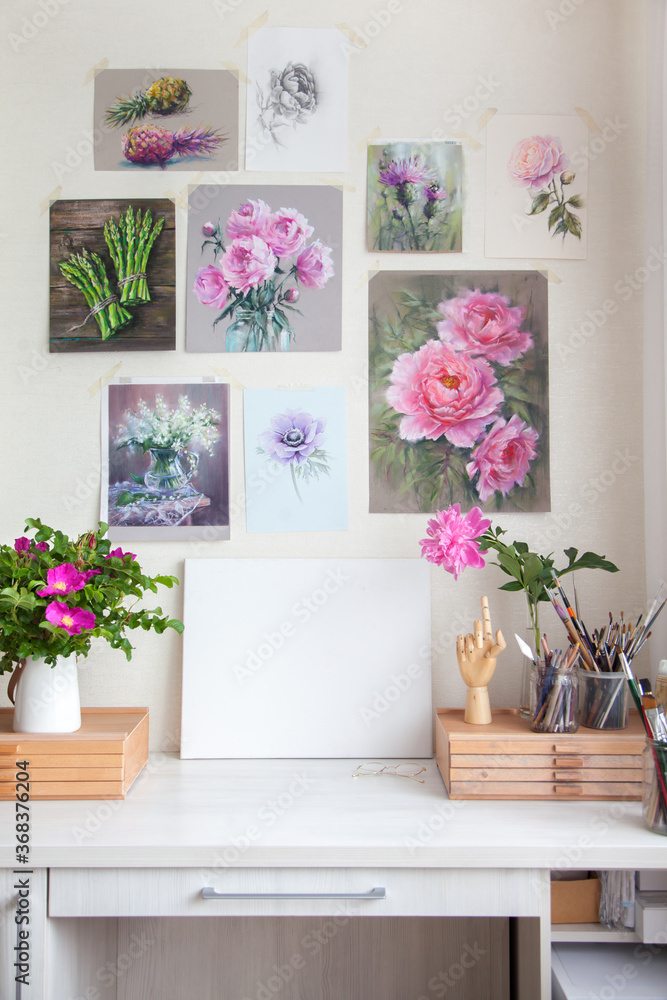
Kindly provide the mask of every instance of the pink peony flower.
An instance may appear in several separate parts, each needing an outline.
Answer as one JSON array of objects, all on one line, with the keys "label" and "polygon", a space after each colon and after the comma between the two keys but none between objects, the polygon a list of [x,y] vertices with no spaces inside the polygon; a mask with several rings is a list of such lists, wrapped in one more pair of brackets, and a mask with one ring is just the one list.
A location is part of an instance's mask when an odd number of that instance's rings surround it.
[{"label": "pink peony flower", "polygon": [[244,294],[272,276],[277,265],[277,259],[273,252],[266,242],[258,236],[254,235],[239,238],[233,241],[221,256],[220,265],[223,276],[230,286]]},{"label": "pink peony flower", "polygon": [[95,627],[95,616],[92,612],[78,608],[72,609],[62,602],[54,601],[46,606],[45,615],[46,619],[53,624],[63,629],[70,635],[78,634],[84,630],[89,630]]},{"label": "pink peony flower", "polygon": [[58,595],[63,596],[71,592],[83,589],[87,581],[87,577],[78,571],[74,565],[69,563],[64,563],[47,571],[47,586],[40,590],[35,591],[40,596]]},{"label": "pink peony flower", "polygon": [[260,235],[279,257],[297,255],[305,246],[307,241],[314,231],[305,217],[296,210],[291,208],[280,208],[278,212],[271,214]]},{"label": "pink peony flower", "polygon": [[536,135],[523,139],[514,146],[508,165],[510,179],[517,183],[530,188],[533,193],[546,189],[552,180],[564,170],[568,164],[568,159],[562,151],[560,139],[556,137]]},{"label": "pink peony flower", "polygon": [[405,415],[400,422],[399,434],[404,440],[417,441],[425,438],[434,440],[444,435],[456,447],[471,447],[496,416],[504,398],[490,367],[483,359],[474,359],[463,353],[456,352],[440,341],[430,340],[416,352],[400,355],[394,363],[386,396],[387,400],[394,409]]},{"label": "pink peony flower", "polygon": [[262,200],[251,200],[241,205],[240,210],[232,212],[227,221],[226,233],[229,239],[235,239],[245,236],[260,235],[271,214],[271,208]]},{"label": "pink peony flower", "polygon": [[260,446],[270,457],[282,464],[286,465],[293,462],[296,466],[303,464],[324,441],[323,432],[327,422],[323,419],[315,419],[309,414],[301,411],[287,410],[282,414],[277,415],[271,419],[270,429],[259,435]]},{"label": "pink peony flower", "polygon": [[422,157],[415,156],[408,158],[392,159],[387,167],[379,171],[379,181],[383,184],[390,186],[396,186],[408,183],[417,184],[433,180],[434,172],[427,166]]},{"label": "pink peony flower", "polygon": [[437,324],[440,339],[454,348],[474,355],[482,355],[488,360],[506,366],[534,345],[530,332],[519,330],[526,313],[524,307],[510,306],[509,298],[494,292],[482,293],[477,288],[475,291],[467,290],[457,297],[438,304],[438,310],[447,318]]},{"label": "pink peony flower", "polygon": [[222,274],[220,268],[213,265],[199,269],[194,285],[194,291],[200,303],[211,308],[223,309],[229,293],[229,287]]},{"label": "pink peony flower", "polygon": [[505,497],[515,485],[522,485],[531,462],[537,455],[536,445],[539,435],[535,429],[526,425],[515,413],[507,423],[504,419],[497,419],[486,436],[472,453],[472,461],[465,466],[471,481],[478,472],[479,478],[476,488],[481,500],[485,501],[496,491],[500,491]]},{"label": "pink peony flower", "polygon": [[297,277],[302,284],[307,287],[319,289],[323,288],[334,273],[333,263],[331,259],[331,249],[325,246],[318,239],[302,251],[296,261]]},{"label": "pink peony flower", "polygon": [[119,547],[109,552],[110,553],[104,558],[118,558],[124,560],[128,556],[130,556],[131,561],[135,561],[136,556],[134,553],[128,552],[123,552],[122,548]]},{"label": "pink peony flower", "polygon": [[437,512],[434,518],[428,520],[427,529],[429,537],[421,540],[422,554],[428,561],[442,567],[457,579],[461,571],[468,566],[479,568],[484,566],[485,562],[479,551],[479,544],[476,540],[482,535],[491,524],[490,520],[483,518],[479,507],[473,507],[467,515],[461,515],[459,503],[451,505],[447,510]]}]

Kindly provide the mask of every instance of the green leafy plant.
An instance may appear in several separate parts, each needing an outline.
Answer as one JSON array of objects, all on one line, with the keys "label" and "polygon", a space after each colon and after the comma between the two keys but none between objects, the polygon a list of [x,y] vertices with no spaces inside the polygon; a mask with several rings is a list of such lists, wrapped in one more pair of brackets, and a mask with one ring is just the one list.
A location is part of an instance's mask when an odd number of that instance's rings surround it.
[{"label": "green leafy plant", "polygon": [[0,674],[9,671],[27,657],[44,658],[53,666],[58,656],[88,656],[93,638],[105,639],[113,648],[121,649],[130,661],[133,649],[126,632],[137,628],[162,634],[168,627],[181,634],[184,626],[178,619],[168,618],[159,607],[149,610],[137,605],[147,592],[157,593],[158,584],[169,588],[178,583],[177,577],[160,575],[153,577],[144,574],[134,554],[111,548],[106,524],[100,523],[97,531],[85,533],[75,540],[33,518],[26,518],[25,531],[34,530],[34,538],[23,536],[10,545],[0,547]]}]

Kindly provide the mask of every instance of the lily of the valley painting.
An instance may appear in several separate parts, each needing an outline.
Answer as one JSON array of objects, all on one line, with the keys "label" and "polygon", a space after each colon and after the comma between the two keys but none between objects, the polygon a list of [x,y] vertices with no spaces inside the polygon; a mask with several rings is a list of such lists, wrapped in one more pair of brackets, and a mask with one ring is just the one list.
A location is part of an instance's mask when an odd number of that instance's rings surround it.
[{"label": "lily of the valley painting", "polygon": [[541,511],[550,510],[548,404],[547,279],[537,272],[440,272],[393,271],[376,274],[369,285],[370,459],[370,512],[432,512],[454,502],[498,511]]}]

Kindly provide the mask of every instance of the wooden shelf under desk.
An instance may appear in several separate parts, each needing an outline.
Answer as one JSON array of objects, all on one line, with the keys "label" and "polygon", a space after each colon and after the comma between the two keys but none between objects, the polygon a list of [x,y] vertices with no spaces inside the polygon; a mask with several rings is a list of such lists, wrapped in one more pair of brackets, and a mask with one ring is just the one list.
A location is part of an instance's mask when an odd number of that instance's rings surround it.
[{"label": "wooden shelf under desk", "polygon": [[472,725],[463,722],[463,709],[438,709],[436,725],[436,760],[451,799],[564,799],[641,800],[642,752],[645,741],[644,729],[637,712],[630,712],[628,727],[622,730],[595,730],[582,727],[575,734],[533,733],[528,721],[521,718],[515,709],[494,709],[492,723],[484,726]]},{"label": "wooden shelf under desk", "polygon": [[19,733],[12,731],[13,709],[0,709],[0,800],[14,800],[16,795],[16,761],[28,762],[30,799],[124,799],[129,788],[148,760],[148,708],[85,708],[81,710],[83,724],[77,732],[65,734]]}]

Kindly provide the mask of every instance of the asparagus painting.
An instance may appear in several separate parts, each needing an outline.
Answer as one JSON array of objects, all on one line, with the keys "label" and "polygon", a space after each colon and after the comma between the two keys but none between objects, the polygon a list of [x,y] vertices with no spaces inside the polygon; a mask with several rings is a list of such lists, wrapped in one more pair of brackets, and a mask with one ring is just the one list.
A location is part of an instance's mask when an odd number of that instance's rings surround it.
[{"label": "asparagus painting", "polygon": [[153,224],[151,211],[147,210],[142,218],[141,208],[135,213],[131,205],[126,212],[121,214],[119,222],[112,218],[107,221],[104,228],[104,235],[116,272],[118,285],[121,290],[120,301],[122,305],[150,302],[150,295],[146,277],[146,268],[151,250],[164,225],[164,216]]},{"label": "asparagus painting", "polygon": [[94,316],[100,329],[103,341],[125,325],[131,320],[131,314],[119,304],[118,296],[112,293],[104,263],[99,256],[84,249],[78,254],[71,255],[66,262],[60,263],[60,270],[70,283],[82,292],[90,309],[88,315],[79,326],[73,329],[82,328],[88,320]]}]

